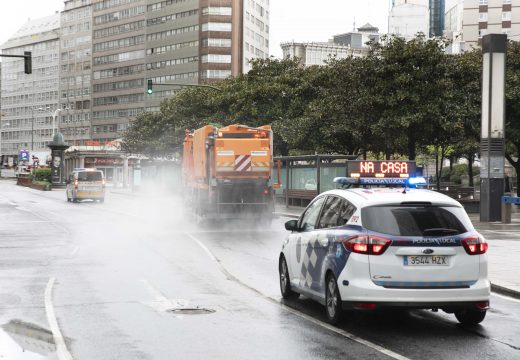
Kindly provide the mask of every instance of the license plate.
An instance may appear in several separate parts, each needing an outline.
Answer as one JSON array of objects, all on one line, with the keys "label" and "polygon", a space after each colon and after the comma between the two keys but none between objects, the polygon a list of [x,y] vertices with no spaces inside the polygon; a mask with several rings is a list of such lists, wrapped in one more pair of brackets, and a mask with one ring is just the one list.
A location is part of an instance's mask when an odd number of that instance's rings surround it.
[{"label": "license plate", "polygon": [[403,262],[405,266],[449,266],[448,260],[449,256],[404,256]]},{"label": "license plate", "polygon": [[85,191],[94,190],[99,190],[100,188],[101,187],[96,185],[86,186],[85,185],[80,187],[80,190],[87,190]]}]

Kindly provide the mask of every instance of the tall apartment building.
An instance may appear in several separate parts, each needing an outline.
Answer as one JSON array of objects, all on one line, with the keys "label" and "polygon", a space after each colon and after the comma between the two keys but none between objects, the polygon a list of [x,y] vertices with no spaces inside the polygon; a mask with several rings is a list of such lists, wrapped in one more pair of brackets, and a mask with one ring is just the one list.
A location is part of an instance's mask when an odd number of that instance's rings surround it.
[{"label": "tall apartment building", "polygon": [[143,73],[146,79],[150,79],[155,83],[153,95],[146,95],[142,92],[137,97],[143,97],[147,111],[158,111],[161,100],[175,95],[179,90],[179,86],[166,86],[165,83],[194,84],[199,83],[199,58],[201,49],[200,32],[200,5],[198,0],[189,0],[167,1],[147,0],[146,9],[146,17],[144,26],[146,49]]},{"label": "tall apartment building", "polygon": [[445,14],[445,0],[429,0],[430,22],[429,27],[429,31],[430,37],[435,37],[443,35],[444,28]]},{"label": "tall apartment building", "polygon": [[59,105],[59,47],[60,13],[42,18],[28,21],[5,43],[1,45],[2,54],[15,55],[23,55],[25,51],[32,51],[32,74],[24,74],[24,60],[20,58],[3,58],[1,80],[1,119],[0,124],[1,144],[0,151],[3,156],[17,157],[20,149],[34,150],[34,152],[47,151],[46,147],[52,140],[52,116],[54,111]]},{"label": "tall apartment building", "polygon": [[92,0],[66,0],[64,10],[61,14],[60,83],[60,120],[59,127],[65,138],[70,145],[84,145],[91,137],[91,104],[92,50]]},{"label": "tall apartment building", "polygon": [[389,33],[403,37],[406,39],[413,39],[418,33],[422,33],[429,37],[430,16],[429,5],[429,0],[396,0],[393,4],[389,14]]},{"label": "tall apartment building", "polygon": [[[5,91],[7,116],[2,117],[6,129],[23,127],[18,134],[4,129],[5,145],[14,152],[27,147],[27,122],[11,121],[10,116],[22,117],[34,113],[36,118],[51,118],[55,109],[60,108],[58,125],[66,141],[73,145],[84,145],[96,140],[103,143],[122,137],[132,119],[144,110],[157,111],[162,100],[175,95],[181,87],[175,84],[189,84],[210,83],[249,71],[252,58],[267,58],[269,53],[269,0],[65,0],[63,13],[53,16],[54,25],[43,19],[28,23],[4,45],[4,51],[23,54],[24,49],[31,50],[42,38],[47,50],[52,32],[54,56],[52,66],[58,67],[52,78],[54,86],[52,97],[46,97],[46,103],[33,105],[45,111],[30,112],[26,96],[33,97],[32,92],[39,92],[38,88],[27,84],[36,84],[41,76],[51,74],[48,68],[41,74],[40,67],[48,66],[40,61],[39,50],[33,51],[33,66],[35,70],[32,75],[23,75],[23,59],[6,61],[6,70],[2,76]],[[53,133],[38,128],[37,133],[47,137],[38,143],[39,149],[43,149]],[[19,98],[15,101],[27,109],[10,109],[14,92]],[[145,94],[148,78],[154,82],[154,91],[152,95]],[[42,27],[41,22],[51,28]]]},{"label": "tall apartment building", "polygon": [[465,51],[465,44],[462,37],[463,17],[464,0],[457,0],[453,6],[446,11],[445,16],[445,23],[444,36],[451,41],[451,42],[446,51],[449,53],[459,53]]},{"label": "tall apartment building", "polygon": [[510,39],[518,40],[520,35],[520,0],[464,0],[463,27],[463,38],[468,49],[473,46],[478,46],[482,36],[491,33],[500,33],[507,34]]},{"label": "tall apartment building", "polygon": [[[161,101],[179,91],[179,86],[170,84],[194,84],[212,82],[249,71],[249,60],[256,57],[267,58],[269,51],[269,0],[93,0],[93,14],[92,139],[106,141],[121,137],[131,119],[143,110],[157,111]],[[154,94],[144,95],[148,78],[154,82]]]},{"label": "tall apartment building", "polygon": [[270,0],[233,0],[234,8],[233,23],[234,35],[233,42],[238,49],[234,52],[234,58],[237,63],[242,62],[242,67],[236,69],[232,74],[235,75],[242,73],[247,73],[251,68],[249,61],[255,58],[269,58],[269,28],[270,6]]},{"label": "tall apartment building", "polygon": [[92,139],[104,142],[121,137],[132,118],[144,110],[146,43],[145,45],[146,0],[94,0],[93,4],[92,69]]}]

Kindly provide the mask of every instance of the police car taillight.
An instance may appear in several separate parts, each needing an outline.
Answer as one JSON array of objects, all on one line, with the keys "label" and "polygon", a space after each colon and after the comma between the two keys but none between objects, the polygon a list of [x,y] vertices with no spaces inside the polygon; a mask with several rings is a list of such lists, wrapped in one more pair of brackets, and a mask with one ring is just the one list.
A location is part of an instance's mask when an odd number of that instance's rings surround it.
[{"label": "police car taillight", "polygon": [[467,254],[472,255],[478,255],[486,253],[488,248],[488,244],[484,240],[477,236],[472,236],[474,237],[469,237],[462,240],[462,244]]},{"label": "police car taillight", "polygon": [[344,241],[343,244],[346,250],[356,253],[370,255],[379,255],[383,254],[390,245],[392,240],[374,236],[353,236]]},{"label": "police car taillight", "polygon": [[79,183],[77,179],[75,179],[74,182],[74,188],[77,189],[78,189],[78,187]]}]

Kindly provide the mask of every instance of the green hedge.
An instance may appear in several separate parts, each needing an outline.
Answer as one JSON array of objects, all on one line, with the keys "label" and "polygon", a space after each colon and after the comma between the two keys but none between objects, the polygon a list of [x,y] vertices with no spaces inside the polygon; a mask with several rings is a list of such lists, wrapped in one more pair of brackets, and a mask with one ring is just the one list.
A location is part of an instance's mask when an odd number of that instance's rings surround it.
[{"label": "green hedge", "polygon": [[49,168],[41,168],[37,169],[32,170],[32,177],[33,182],[42,181],[48,182],[51,183],[51,169]]},{"label": "green hedge", "polygon": [[34,181],[31,183],[35,185],[39,185],[43,186],[43,190],[48,191],[52,190],[52,184],[50,182],[46,181]]}]

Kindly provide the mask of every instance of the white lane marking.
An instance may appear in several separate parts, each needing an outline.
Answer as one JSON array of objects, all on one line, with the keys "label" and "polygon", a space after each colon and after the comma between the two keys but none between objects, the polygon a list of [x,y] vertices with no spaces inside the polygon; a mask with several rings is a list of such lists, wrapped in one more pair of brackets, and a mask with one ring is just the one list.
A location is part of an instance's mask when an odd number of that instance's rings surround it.
[{"label": "white lane marking", "polygon": [[494,292],[492,292],[493,295],[509,301],[516,302],[520,303],[520,300],[509,296],[504,295]]},{"label": "white lane marking", "polygon": [[197,238],[191,234],[190,233],[186,233],[188,237],[189,237],[201,247],[206,253],[210,259],[218,264],[219,264],[219,261],[217,259],[206,246],[205,244],[204,244]]},{"label": "white lane marking", "polygon": [[359,337],[342,329],[337,328],[329,324],[305,314],[282,303],[277,299],[267,295],[254,288],[247,285],[243,284],[226,270],[215,256],[211,252],[207,246],[190,233],[186,233],[186,235],[199,245],[206,253],[210,259],[214,261],[225,274],[226,276],[231,275],[240,284],[251,290],[255,291],[266,299],[280,306],[284,309],[295,315],[311,322],[314,324],[354,341],[366,346],[397,360],[410,360],[410,359],[394,352],[381,346]]},{"label": "white lane marking", "polygon": [[[189,300],[179,299],[171,300],[167,298],[157,289],[151,285],[149,281],[145,279],[141,279],[140,282],[142,282],[150,294],[154,297],[154,301],[145,303],[147,305],[151,307],[160,313],[164,313],[169,310],[176,309],[186,308],[189,304]],[[182,315],[177,315],[177,318],[182,318]]]},{"label": "white lane marking", "polygon": [[47,319],[51,332],[52,332],[56,348],[57,354],[59,360],[72,360],[73,358],[67,348],[59,327],[52,302],[52,294],[53,286],[55,282],[55,278],[51,277],[46,287],[45,292],[45,307]]},{"label": "white lane marking", "polygon": [[69,254],[72,256],[74,256],[79,250],[79,246],[75,247],[74,250]]}]

